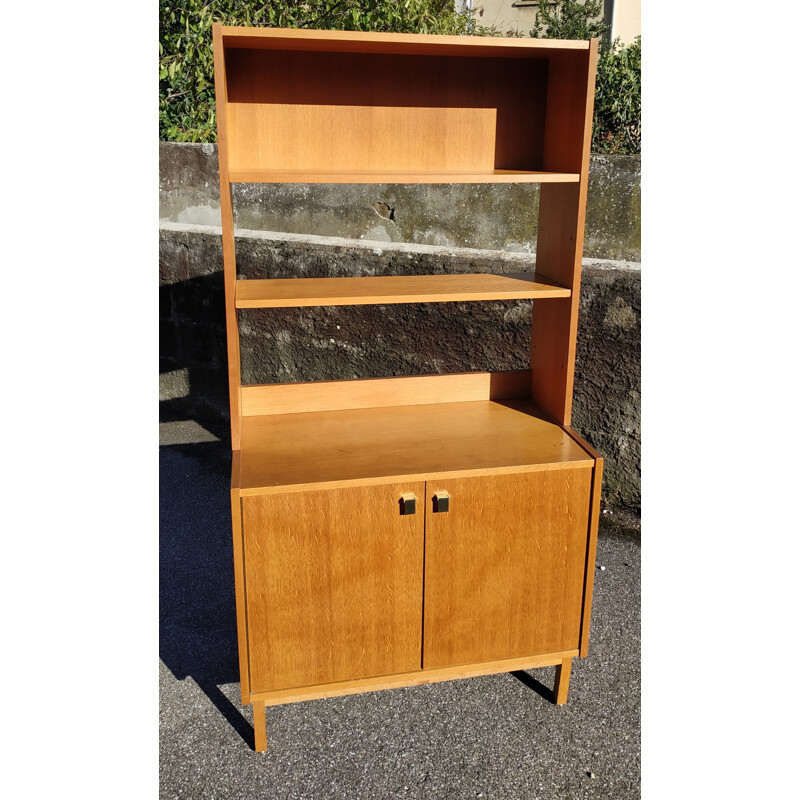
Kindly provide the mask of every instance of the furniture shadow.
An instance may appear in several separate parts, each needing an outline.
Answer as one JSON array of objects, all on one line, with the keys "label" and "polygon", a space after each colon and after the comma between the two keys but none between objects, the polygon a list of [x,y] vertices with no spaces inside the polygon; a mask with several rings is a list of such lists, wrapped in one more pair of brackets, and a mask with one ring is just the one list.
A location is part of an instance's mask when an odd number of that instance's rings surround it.
[{"label": "furniture shadow", "polygon": [[527,672],[520,670],[509,673],[527,687],[538,694],[547,701],[551,703],[555,703],[555,695],[553,690],[547,687]]},{"label": "furniture shadow", "polygon": [[238,654],[229,492],[230,452],[226,441],[160,446],[159,500],[160,514],[159,557],[159,656],[177,680],[193,679],[221,714],[250,747],[254,746],[253,728],[241,712],[221,691],[220,685],[239,683]]}]

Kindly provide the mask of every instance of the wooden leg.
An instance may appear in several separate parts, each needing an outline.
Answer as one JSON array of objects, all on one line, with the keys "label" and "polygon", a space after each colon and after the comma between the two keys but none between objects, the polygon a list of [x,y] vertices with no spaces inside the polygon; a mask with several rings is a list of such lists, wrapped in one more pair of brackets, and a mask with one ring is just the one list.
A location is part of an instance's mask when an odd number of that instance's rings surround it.
[{"label": "wooden leg", "polygon": [[265,702],[254,701],[253,706],[255,745],[255,752],[265,752],[267,748],[266,717],[265,712]]},{"label": "wooden leg", "polygon": [[556,671],[554,691],[555,702],[558,706],[566,703],[568,694],[570,676],[571,672],[572,658],[568,658],[563,660],[561,664],[556,667]]}]

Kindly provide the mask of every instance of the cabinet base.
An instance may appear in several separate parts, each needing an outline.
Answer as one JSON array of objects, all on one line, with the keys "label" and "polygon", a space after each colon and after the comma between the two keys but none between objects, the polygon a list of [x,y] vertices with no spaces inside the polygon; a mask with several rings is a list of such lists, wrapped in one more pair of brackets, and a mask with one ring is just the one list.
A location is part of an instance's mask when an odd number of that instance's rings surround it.
[{"label": "cabinet base", "polygon": [[553,696],[555,704],[560,705],[566,704],[571,670],[572,659],[580,654],[575,650],[524,658],[508,659],[469,665],[422,670],[406,673],[266,692],[252,694],[250,699],[253,705],[256,752],[264,752],[267,748],[265,706],[279,705],[338,696],[447,681],[465,678],[551,666],[557,666]]}]

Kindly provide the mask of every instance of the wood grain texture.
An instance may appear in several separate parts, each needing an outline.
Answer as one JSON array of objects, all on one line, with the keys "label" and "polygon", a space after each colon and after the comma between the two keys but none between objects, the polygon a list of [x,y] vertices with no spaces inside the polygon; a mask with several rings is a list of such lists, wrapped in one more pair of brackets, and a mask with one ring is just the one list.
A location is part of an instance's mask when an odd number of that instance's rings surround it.
[{"label": "wood grain texture", "polygon": [[235,306],[236,284],[235,241],[232,198],[228,172],[229,166],[228,85],[225,54],[222,41],[222,25],[215,23],[212,30],[213,38],[214,72],[216,103],[220,189],[220,201],[225,298],[231,437],[233,450],[238,450],[240,446],[241,416],[241,382],[238,320]]},{"label": "wood grain texture", "polygon": [[585,575],[584,598],[583,596],[580,650],[580,657],[585,658],[588,654],[588,650],[595,569],[601,499],[602,480],[604,464],[602,456],[587,442],[571,428],[565,428],[566,432],[591,456],[595,459],[595,465],[593,470],[590,512],[590,518]]},{"label": "wood grain texture", "polygon": [[572,664],[572,658],[566,658],[557,666],[555,678],[554,691],[554,700],[556,705],[562,705],[566,704],[568,697],[569,686]]},{"label": "wood grain texture", "polygon": [[558,426],[541,418],[537,408],[525,399],[373,408],[243,418],[240,488],[242,495],[407,480],[425,480],[430,477],[441,477],[582,467],[589,470],[595,462]]},{"label": "wood grain texture", "polygon": [[265,705],[263,701],[253,701],[254,731],[254,748],[256,752],[265,752],[267,749],[267,739],[266,722]]},{"label": "wood grain texture", "polygon": [[538,59],[484,58],[273,49],[227,49],[226,54],[228,89],[229,168],[236,176],[261,171],[318,175],[341,173],[394,174],[398,176],[468,174],[502,176],[502,171],[541,172],[548,62]]},{"label": "wood grain texture", "polygon": [[296,413],[379,407],[525,398],[530,394],[530,370],[501,372],[482,372],[338,381],[325,381],[284,384],[242,386],[242,412],[244,416]]},{"label": "wood grain texture", "polygon": [[243,169],[230,172],[229,176],[231,183],[310,183],[315,184],[340,183],[441,184],[464,183],[577,183],[580,179],[579,173],[566,173],[537,171],[503,170],[451,172],[432,171],[428,172],[416,171],[391,172],[370,170],[356,171],[329,170],[281,171],[273,170]]},{"label": "wood grain texture", "polygon": [[570,290],[529,273],[495,274],[470,273],[466,274],[364,277],[274,279],[238,280],[236,290],[236,308],[296,307],[386,304],[553,298],[569,298]]},{"label": "wood grain texture", "polygon": [[394,53],[441,55],[466,54],[473,56],[535,58],[552,52],[587,50],[590,42],[578,40],[556,40],[421,34],[409,34],[293,29],[223,26],[221,30],[227,48],[260,48],[318,50],[337,52]]},{"label": "wood grain texture", "polygon": [[251,688],[254,693],[401,672],[420,668],[424,514],[400,515],[399,497],[410,492],[424,498],[424,483],[405,483],[373,487],[247,497],[242,501],[245,536],[245,564]]},{"label": "wood grain texture", "polygon": [[[248,647],[245,590],[244,565],[244,550],[241,511],[241,499],[238,489],[232,488],[230,492],[233,542],[235,596],[237,627],[238,656],[242,704],[247,705],[251,702],[248,660]],[[238,468],[234,464],[234,474]],[[240,451],[234,451],[237,455]]]},{"label": "wood grain texture", "polygon": [[531,340],[532,397],[563,425],[570,425],[571,417],[582,260],[598,40],[591,40],[589,52],[562,55],[550,61],[544,152],[544,162],[549,169],[579,169],[581,177],[580,184],[543,184],[540,194],[537,246],[537,272],[572,290],[571,298],[544,304],[534,304]]},{"label": "wood grain texture", "polygon": [[299,688],[258,694],[258,698],[264,701],[267,706],[298,702],[365,692],[420,685],[500,673],[531,669],[562,664],[564,658],[571,658],[577,655],[577,650],[533,657],[512,659],[446,668],[417,670],[413,672]]},{"label": "wood grain texture", "polygon": [[446,513],[426,514],[424,630],[423,665],[432,668],[575,649],[579,646],[591,474],[589,470],[577,469],[427,482],[428,497],[439,491],[450,492],[450,510]]}]

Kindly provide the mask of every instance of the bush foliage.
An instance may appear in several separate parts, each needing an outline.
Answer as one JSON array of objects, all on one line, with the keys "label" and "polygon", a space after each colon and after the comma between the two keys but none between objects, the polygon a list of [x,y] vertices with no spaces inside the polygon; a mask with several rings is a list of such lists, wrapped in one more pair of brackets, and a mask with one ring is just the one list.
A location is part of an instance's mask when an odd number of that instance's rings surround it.
[{"label": "bush foliage", "polygon": [[597,75],[592,141],[592,151],[613,154],[639,153],[641,149],[641,37],[637,37],[635,43],[624,48],[618,41],[609,44],[603,39],[609,28],[602,20],[602,3],[598,0],[562,0],[553,7],[545,0],[539,0],[535,26],[529,35],[539,38],[578,39],[601,38]]},{"label": "bush foliage", "polygon": [[598,65],[592,143],[592,151],[615,154],[636,153],[641,152],[641,37],[637,36],[634,44],[623,48],[616,42],[609,46],[601,47]]},{"label": "bush foliage", "polygon": [[[212,23],[275,27],[463,35],[499,35],[496,29],[479,26],[471,15],[458,13],[452,0],[273,0],[160,0],[159,83],[159,127],[161,140],[185,142],[216,142],[216,115],[213,79]],[[628,47],[602,45],[599,62],[592,147],[598,152],[617,153],[639,152],[641,139],[641,42]],[[532,37],[578,39],[602,36],[606,29],[602,21],[602,4],[597,0],[562,0],[553,8],[541,0]]]},{"label": "bush foliage", "polygon": [[250,25],[275,27],[411,33],[480,35],[490,31],[477,25],[471,15],[456,13],[453,0],[304,0],[274,0],[267,2],[252,0],[160,0],[160,126],[160,137],[165,140],[196,142],[216,141],[216,123],[213,78],[212,23],[219,21],[226,25]]}]

